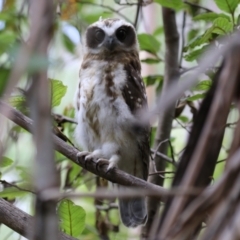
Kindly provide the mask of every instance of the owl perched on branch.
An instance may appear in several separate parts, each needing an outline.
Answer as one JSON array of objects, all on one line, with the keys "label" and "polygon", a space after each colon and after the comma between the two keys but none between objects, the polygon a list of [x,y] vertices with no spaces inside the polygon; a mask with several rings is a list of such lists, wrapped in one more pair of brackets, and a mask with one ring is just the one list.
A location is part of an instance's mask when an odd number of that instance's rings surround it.
[{"label": "owl perched on branch", "polygon": [[[141,75],[141,69],[138,50],[138,43],[136,33],[134,28],[131,24],[119,19],[107,19],[100,20],[89,26],[86,32],[84,55],[83,61],[80,70],[80,78],[76,98],[76,118],[78,122],[76,130],[76,139],[82,148],[89,152],[83,152],[86,161],[92,159],[103,161],[102,159],[108,159],[109,164],[108,169],[116,167],[139,178],[146,180],[148,176],[149,154],[149,126],[144,126],[137,123],[138,112],[146,107],[147,103],[145,88]],[[147,218],[147,210],[144,198],[134,197],[127,199],[119,199],[119,208],[122,221],[127,227],[135,227],[146,222]]]}]

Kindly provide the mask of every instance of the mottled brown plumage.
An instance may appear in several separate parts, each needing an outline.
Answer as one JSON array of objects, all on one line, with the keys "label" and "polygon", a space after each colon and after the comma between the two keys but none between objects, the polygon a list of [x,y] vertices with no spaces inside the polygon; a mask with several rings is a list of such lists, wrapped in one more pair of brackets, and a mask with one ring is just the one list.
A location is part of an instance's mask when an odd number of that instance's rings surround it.
[{"label": "mottled brown plumage", "polygon": [[[76,130],[76,138],[84,150],[92,152],[85,159],[97,159],[102,158],[109,159],[109,169],[117,167],[128,173],[143,179],[147,181],[148,171],[149,149],[149,127],[138,124],[138,112],[146,107],[147,103],[145,88],[141,75],[141,67],[138,52],[138,45],[135,31],[132,25],[122,20],[116,19],[107,19],[98,21],[87,29],[85,51],[83,60],[80,71],[80,82],[76,97],[77,97],[77,110],[76,117],[78,121],[78,126]],[[140,224],[144,224],[147,218],[147,213],[144,198],[132,198],[128,199],[119,199],[119,205],[120,213],[123,223],[127,226],[134,227]]]}]

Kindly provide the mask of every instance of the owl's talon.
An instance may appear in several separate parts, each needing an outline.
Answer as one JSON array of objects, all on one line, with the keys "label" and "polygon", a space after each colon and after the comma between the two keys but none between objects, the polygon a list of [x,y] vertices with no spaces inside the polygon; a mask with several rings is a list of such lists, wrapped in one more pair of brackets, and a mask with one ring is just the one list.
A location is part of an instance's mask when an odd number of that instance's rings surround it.
[{"label": "owl's talon", "polygon": [[84,158],[84,168],[86,168],[86,165],[87,161],[91,160],[89,157],[91,153],[86,151],[82,151],[84,152],[78,152],[77,155],[78,162],[80,163],[79,159]]},{"label": "owl's talon", "polygon": [[109,165],[109,161],[107,159],[99,158],[97,161],[96,166],[96,170],[99,171],[99,165],[101,167],[103,165]]}]

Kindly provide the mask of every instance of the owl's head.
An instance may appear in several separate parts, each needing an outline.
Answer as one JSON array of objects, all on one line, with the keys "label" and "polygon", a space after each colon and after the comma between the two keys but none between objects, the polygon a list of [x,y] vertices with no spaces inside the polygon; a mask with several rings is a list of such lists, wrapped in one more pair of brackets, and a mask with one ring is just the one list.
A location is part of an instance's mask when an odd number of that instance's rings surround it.
[{"label": "owl's head", "polygon": [[93,54],[98,54],[104,52],[110,52],[108,53],[126,51],[138,50],[138,43],[135,30],[133,25],[123,20],[113,18],[115,19],[101,19],[88,27],[86,33],[86,45],[87,51]]}]

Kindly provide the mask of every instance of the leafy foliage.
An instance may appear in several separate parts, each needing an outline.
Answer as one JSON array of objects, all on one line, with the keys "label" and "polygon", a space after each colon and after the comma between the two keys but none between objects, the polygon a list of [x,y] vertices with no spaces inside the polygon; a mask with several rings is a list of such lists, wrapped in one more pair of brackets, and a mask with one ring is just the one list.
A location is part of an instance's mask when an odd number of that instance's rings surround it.
[{"label": "leafy foliage", "polygon": [[210,12],[206,12],[208,13],[203,13],[196,15],[198,16],[193,17],[193,20],[198,21],[202,20],[207,22],[211,22],[218,18],[225,18],[230,21],[230,17],[227,15],[222,13],[218,14],[220,13]]},{"label": "leafy foliage", "polygon": [[70,236],[77,237],[81,234],[85,226],[85,222],[86,214],[85,210],[80,206],[75,205],[72,201],[68,199],[65,199],[61,201],[57,210],[60,218],[60,226],[63,232],[64,232],[70,235]]},{"label": "leafy foliage", "polygon": [[[49,79],[51,87],[52,112],[74,119],[74,109],[72,105],[72,87],[73,81],[69,81],[69,76],[64,75],[59,77],[55,66],[72,69],[72,61],[82,55],[78,48],[60,26],[62,22],[66,22],[75,28],[82,40],[86,26],[98,20],[100,16],[104,18],[114,17],[125,18],[133,22],[136,16],[132,16],[132,9],[137,6],[114,6],[103,1],[86,1],[68,0],[59,5],[60,11],[54,27],[55,37],[49,50],[49,59],[33,54],[27,68],[26,73],[19,82],[18,87],[24,91],[15,90],[8,101],[12,106],[24,113],[29,114],[25,94],[28,90],[28,76],[37,71],[49,69],[49,75],[55,77]],[[184,46],[180,49],[182,58],[179,62],[179,66],[183,71],[181,78],[184,82],[185,75],[184,70],[191,71],[191,67],[197,67],[199,57],[206,52],[210,43],[215,43],[223,36],[229,35],[240,25],[240,17],[237,10],[240,0],[214,0],[220,11],[210,12],[197,7],[192,11],[184,0],[154,0],[158,5],[185,12],[188,22],[186,29],[178,28]],[[0,195],[8,200],[21,199],[32,194],[23,190],[30,188],[33,175],[29,167],[32,163],[35,154],[28,153],[33,140],[28,133],[9,122],[5,130],[9,133],[1,140],[0,153],[2,153],[2,142],[7,144],[6,155],[0,159],[0,178],[4,180],[9,176],[16,176],[17,182],[10,182],[23,189],[19,189],[13,186],[1,188]],[[21,1],[7,0],[4,4],[3,9],[0,13],[0,97],[2,97],[7,86],[10,73],[14,66],[19,47],[23,42],[28,45],[29,27],[28,9],[20,4]],[[193,117],[200,103],[205,97],[207,92],[212,85],[212,81],[215,71],[208,70],[207,76],[181,98],[175,110],[180,112],[175,115],[170,142],[172,146],[167,153],[167,157],[179,159],[185,144],[182,132],[191,129]],[[96,239],[98,235],[96,224],[99,216],[95,214],[96,208],[93,199],[81,199],[82,207],[75,205],[70,199],[64,199],[59,204],[57,211],[60,218],[60,227],[62,231],[74,237],[85,239]],[[162,43],[164,38],[163,24],[159,21],[153,34],[142,33],[138,34],[140,50],[150,53],[141,62],[156,67],[157,71],[149,73],[144,79],[146,86],[154,86],[157,93],[161,92],[164,81],[164,59],[165,47]],[[79,191],[88,191],[96,189],[96,177],[77,165],[71,162],[62,155],[56,152],[55,157],[61,181],[61,191],[66,193],[70,190]],[[118,214],[112,214],[112,202],[103,201],[103,209],[101,217],[108,223],[109,239],[116,239],[116,231],[118,239],[130,239],[126,229],[118,230],[119,220]],[[55,121],[53,125],[74,142],[73,134],[76,124],[68,122],[59,122]],[[152,148],[156,137],[157,128],[154,124],[150,139]],[[198,5],[207,6],[207,1],[187,1]],[[175,172],[175,166],[167,162],[167,171]],[[222,173],[224,164],[216,169],[215,177]],[[226,156],[226,147],[222,149],[221,158]],[[63,104],[63,98],[69,100],[68,106]],[[166,179],[166,186],[170,186],[171,180]],[[130,14],[124,13],[124,9],[129,8]],[[181,34],[182,29],[185,33],[184,38]],[[114,1],[120,5],[122,1]],[[180,13],[178,20],[182,20]],[[182,22],[177,25],[182,27]],[[77,80],[77,69],[75,76]]]},{"label": "leafy foliage", "polygon": [[0,167],[2,168],[7,167],[12,165],[14,161],[11,159],[5,156],[3,156],[0,161]]},{"label": "leafy foliage", "polygon": [[51,84],[52,98],[52,107],[55,107],[60,105],[62,99],[65,95],[67,91],[67,86],[64,85],[61,81],[53,79],[50,79]]},{"label": "leafy foliage", "polygon": [[155,0],[156,3],[158,3],[164,7],[172,8],[173,9],[178,10],[182,8],[183,6],[183,2],[180,0]]},{"label": "leafy foliage", "polygon": [[149,34],[144,33],[142,34],[138,34],[138,38],[141,51],[142,50],[148,51],[148,52],[156,54],[160,49],[160,43],[154,36]]},{"label": "leafy foliage", "polygon": [[214,0],[217,5],[219,8],[220,9],[228,13],[234,14],[234,12],[240,2],[238,1],[240,0]]}]

